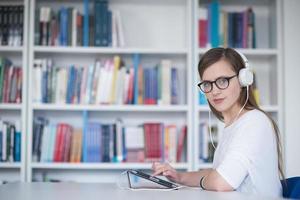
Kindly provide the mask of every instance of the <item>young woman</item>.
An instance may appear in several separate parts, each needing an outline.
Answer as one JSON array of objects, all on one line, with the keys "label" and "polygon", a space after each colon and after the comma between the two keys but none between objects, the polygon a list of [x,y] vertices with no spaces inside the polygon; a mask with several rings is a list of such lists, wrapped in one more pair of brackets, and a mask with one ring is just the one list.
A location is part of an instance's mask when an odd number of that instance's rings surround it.
[{"label": "young woman", "polygon": [[236,51],[230,48],[213,48],[205,53],[200,60],[198,67],[198,71],[202,82],[198,84],[201,91],[205,93],[211,109],[217,118],[225,123],[225,127],[221,138],[214,154],[213,167],[210,169],[206,169],[194,172],[178,172],[168,164],[153,163],[153,175],[163,175],[172,181],[189,186],[201,187],[206,190],[221,191],[232,191],[234,190],[243,192],[277,197],[282,195],[280,179],[284,177],[282,166],[281,148],[278,129],[274,121],[263,111],[258,106],[253,98],[251,83],[246,88],[242,82],[243,77],[240,70],[246,68],[247,59]]}]

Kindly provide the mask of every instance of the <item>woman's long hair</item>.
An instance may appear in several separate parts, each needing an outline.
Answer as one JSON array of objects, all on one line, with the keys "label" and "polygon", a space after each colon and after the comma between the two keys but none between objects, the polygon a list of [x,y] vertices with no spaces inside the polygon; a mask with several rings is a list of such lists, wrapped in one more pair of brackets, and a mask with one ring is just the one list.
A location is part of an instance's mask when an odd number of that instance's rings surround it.
[{"label": "woman's long hair", "polygon": [[[205,70],[213,64],[217,62],[222,59],[226,60],[228,62],[232,65],[234,71],[238,74],[241,68],[245,68],[245,64],[243,60],[239,54],[234,50],[230,48],[213,48],[208,51],[202,56],[200,61],[198,65],[198,70],[201,80]],[[281,147],[279,128],[273,119],[266,112],[259,108],[255,100],[253,93],[253,86],[249,86],[249,98],[245,106],[245,110],[251,110],[256,109],[264,113],[269,119],[272,123],[276,139],[277,146],[278,164],[278,168],[281,178],[283,179],[285,178],[283,170],[282,145]],[[242,105],[245,103],[247,96],[247,88],[243,87],[241,90],[241,94],[238,100],[240,105]],[[221,112],[219,112],[208,102],[210,108],[214,114],[219,120],[224,121],[224,119]]]}]

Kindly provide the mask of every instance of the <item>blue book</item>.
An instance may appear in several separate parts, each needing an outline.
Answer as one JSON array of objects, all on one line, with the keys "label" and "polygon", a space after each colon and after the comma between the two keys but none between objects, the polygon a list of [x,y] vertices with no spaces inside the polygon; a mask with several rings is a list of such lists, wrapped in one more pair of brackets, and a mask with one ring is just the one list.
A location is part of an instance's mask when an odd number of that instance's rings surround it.
[{"label": "blue book", "polygon": [[102,17],[102,28],[103,26],[102,31],[103,31],[102,34],[102,38],[101,36],[102,42],[101,46],[108,46],[108,2],[107,0],[103,0],[101,1],[102,9],[102,13],[101,11]]},{"label": "blue book", "polygon": [[126,132],[125,134],[125,129],[126,128],[122,127],[122,146],[123,160],[126,160],[127,158],[127,152],[125,140],[126,134],[125,136]]},{"label": "blue book", "polygon": [[207,105],[208,103],[204,93],[200,91],[199,91],[198,95],[199,93],[199,104],[202,105]]},{"label": "blue book", "polygon": [[68,24],[68,12],[66,8],[64,7],[62,7],[60,11],[60,45],[63,46],[67,46],[68,36],[68,28],[67,30]]},{"label": "blue book", "polygon": [[89,46],[89,0],[83,0],[84,6],[83,23],[83,46]]},{"label": "blue book", "polygon": [[20,125],[18,124],[16,124],[16,126],[14,138],[14,151],[13,149],[14,157],[14,161],[16,162],[20,162],[21,160],[21,134]]},{"label": "blue book", "polygon": [[94,37],[94,41],[95,39],[94,44],[96,46],[101,46],[101,37],[102,29],[101,31],[102,27],[101,25],[102,21],[101,16],[102,12],[101,3],[99,1],[95,0],[94,5],[95,3],[94,7],[94,11],[95,17],[94,22],[95,20]]},{"label": "blue book", "polygon": [[88,123],[87,125],[88,121],[88,113],[87,111],[83,111],[83,135],[82,139],[83,137],[82,148],[82,160],[83,162],[87,162],[88,157],[87,146],[87,129]]},{"label": "blue book", "polygon": [[179,97],[178,92],[179,91],[178,84],[178,72],[177,68],[172,68],[171,71],[171,104],[178,104],[178,95]]},{"label": "blue book", "polygon": [[110,162],[110,125],[102,125],[102,145],[101,143],[102,149],[102,162]]},{"label": "blue book", "polygon": [[109,9],[107,13],[108,15],[108,46],[112,46],[112,13]]},{"label": "blue book", "polygon": [[139,54],[135,54],[133,55],[133,59],[134,75],[134,96],[133,100],[134,100],[133,104],[138,104],[138,91],[139,87],[138,82],[138,70],[140,61],[140,57]]},{"label": "blue book", "polygon": [[67,82],[67,86],[66,99],[66,103],[69,103],[67,104],[71,103],[71,85],[73,84],[72,79],[72,66],[68,68],[68,73],[67,78],[68,76]]},{"label": "blue book", "polygon": [[211,38],[211,43],[212,47],[218,47],[219,45],[219,3],[218,1],[214,1],[210,4],[210,8],[211,12],[210,11],[211,17],[211,32],[210,30]]},{"label": "blue book", "polygon": [[48,92],[47,94],[48,86],[48,73],[47,68],[48,67],[44,66],[45,62],[43,62],[42,71],[42,102],[45,103],[49,103],[47,102],[48,96]]}]

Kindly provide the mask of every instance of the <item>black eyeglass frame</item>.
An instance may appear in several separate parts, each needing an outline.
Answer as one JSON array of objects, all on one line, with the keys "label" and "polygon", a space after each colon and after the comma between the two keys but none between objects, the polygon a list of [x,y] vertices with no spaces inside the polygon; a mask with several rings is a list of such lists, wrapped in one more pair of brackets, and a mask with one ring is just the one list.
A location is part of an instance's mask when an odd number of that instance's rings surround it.
[{"label": "black eyeglass frame", "polygon": [[[235,75],[228,77],[220,77],[218,78],[214,81],[203,81],[197,84],[197,85],[202,92],[204,93],[208,93],[212,91],[213,89],[213,84],[215,84],[217,88],[222,89],[220,90],[224,90],[228,88],[230,83],[230,80],[235,77],[239,75],[236,74]],[[228,83],[226,87],[220,87],[217,83],[218,80],[221,80],[219,79],[223,79],[227,80]],[[211,87],[210,90],[205,92],[206,91],[202,90],[201,85],[205,83],[210,83]]]}]

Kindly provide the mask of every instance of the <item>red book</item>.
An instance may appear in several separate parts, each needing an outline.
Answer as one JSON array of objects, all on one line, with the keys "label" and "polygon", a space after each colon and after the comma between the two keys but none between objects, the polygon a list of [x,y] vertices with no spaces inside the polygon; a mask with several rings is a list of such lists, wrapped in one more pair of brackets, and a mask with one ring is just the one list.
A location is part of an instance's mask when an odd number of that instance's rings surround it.
[{"label": "red book", "polygon": [[145,157],[147,161],[152,161],[150,162],[157,161],[161,161],[162,157],[162,133],[161,124],[159,123],[147,123],[145,124],[144,124],[145,144]]},{"label": "red book", "polygon": [[72,134],[72,127],[68,125],[64,125],[66,126],[65,129],[66,129],[63,148],[63,157],[62,161],[65,162],[69,162],[70,160],[70,150],[71,146]]},{"label": "red book", "polygon": [[208,24],[207,20],[200,19],[199,21],[198,19],[198,29],[199,39],[198,37],[199,43],[199,47],[204,48],[206,47],[208,41],[207,34],[207,22]]},{"label": "red book", "polygon": [[177,162],[180,162],[181,160],[184,147],[185,142],[186,144],[187,132],[187,126],[183,126],[185,127],[182,127],[181,133],[180,133],[178,141],[177,152],[176,158]]},{"label": "red book", "polygon": [[22,68],[18,68],[17,71],[17,91],[16,98],[15,102],[17,103],[21,103],[22,101]]},{"label": "red book", "polygon": [[54,150],[54,154],[53,158],[54,157],[53,161],[56,162],[60,162],[59,158],[59,154],[60,144],[62,140],[62,124],[58,124],[57,127],[56,133],[55,146]]}]

